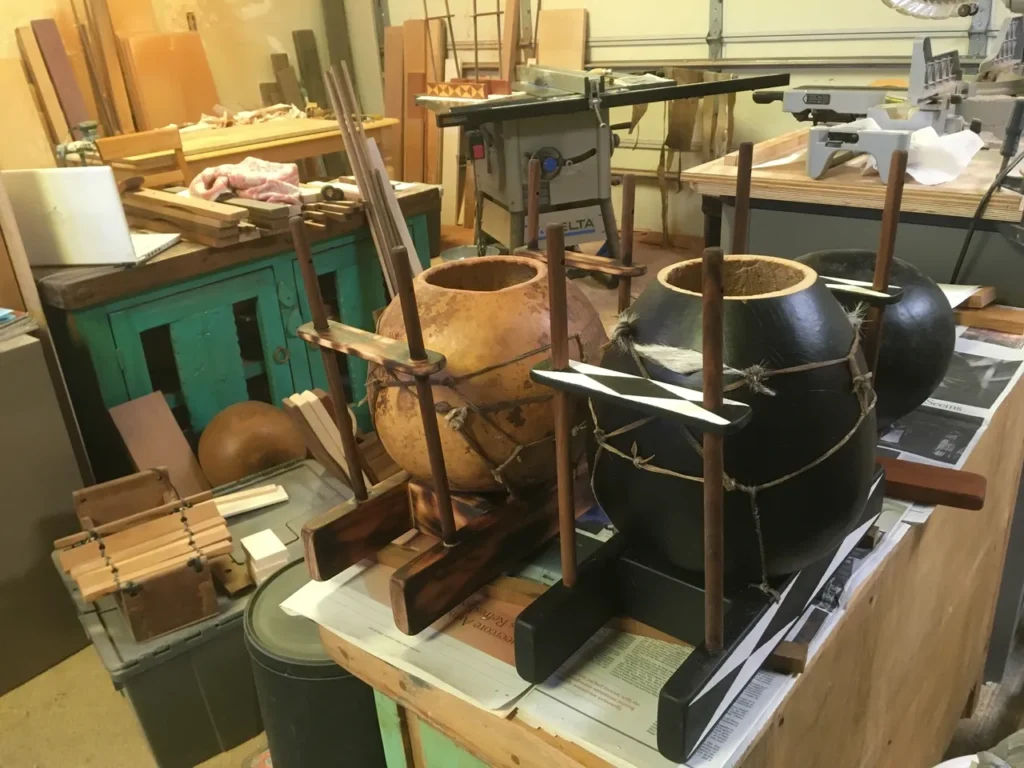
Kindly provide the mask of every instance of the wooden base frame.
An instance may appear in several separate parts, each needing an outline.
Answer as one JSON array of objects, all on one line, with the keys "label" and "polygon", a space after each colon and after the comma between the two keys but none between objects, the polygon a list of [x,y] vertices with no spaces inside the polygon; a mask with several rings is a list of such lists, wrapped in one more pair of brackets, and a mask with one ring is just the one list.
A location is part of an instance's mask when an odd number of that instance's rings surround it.
[{"label": "wooden base frame", "polygon": [[[456,531],[449,544],[442,540],[400,565],[392,576],[390,587],[392,609],[396,626],[408,635],[417,634],[544,544],[557,533],[558,525],[555,497],[549,487],[517,500],[470,495],[452,494]],[[301,531],[307,567],[315,580],[326,580],[363,559],[372,559],[395,539],[412,529],[438,537],[441,531],[434,489],[402,472],[370,489],[366,501],[353,500],[307,522]]]},{"label": "wooden base frame", "polygon": [[834,572],[866,533],[880,513],[885,487],[879,469],[858,525],[833,552],[812,565],[774,585],[781,598],[777,601],[754,586],[727,592],[724,607],[724,651],[710,654],[704,644],[704,593],[699,575],[688,574],[616,535],[578,566],[576,586],[569,588],[560,581],[520,613],[515,628],[516,671],[529,682],[544,682],[608,621],[616,616],[626,616],[697,647],[661,689],[658,716],[658,744],[661,755],[679,764],[689,758],[732,703],[759,670]]}]

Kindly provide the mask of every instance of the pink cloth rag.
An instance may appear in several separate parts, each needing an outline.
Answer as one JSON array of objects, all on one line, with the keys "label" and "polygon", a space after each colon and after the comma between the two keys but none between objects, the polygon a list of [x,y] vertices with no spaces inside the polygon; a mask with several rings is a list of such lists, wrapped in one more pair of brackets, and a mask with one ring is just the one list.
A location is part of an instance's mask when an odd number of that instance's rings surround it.
[{"label": "pink cloth rag", "polygon": [[294,205],[300,202],[299,176],[297,166],[293,163],[285,164],[271,162],[252,157],[248,157],[240,163],[223,165],[207,168],[194,178],[189,188],[190,195],[213,201],[226,194],[232,194],[240,197],[268,202]]}]

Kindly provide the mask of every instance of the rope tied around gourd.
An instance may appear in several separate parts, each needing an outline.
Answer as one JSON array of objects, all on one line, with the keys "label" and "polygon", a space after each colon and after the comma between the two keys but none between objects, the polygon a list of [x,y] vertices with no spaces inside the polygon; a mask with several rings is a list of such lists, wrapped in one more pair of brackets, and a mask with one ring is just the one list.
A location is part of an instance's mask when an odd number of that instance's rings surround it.
[{"label": "rope tied around gourd", "polygon": [[[435,412],[443,417],[446,426],[459,434],[471,452],[477,455],[497,482],[514,496],[516,491],[505,477],[506,469],[514,462],[520,461],[524,451],[554,441],[554,432],[531,442],[520,442],[492,418],[493,414],[525,405],[547,402],[553,397],[550,393],[526,396],[498,402],[481,404],[475,402],[459,385],[478,377],[507,367],[549,351],[552,345],[546,344],[513,357],[458,376],[442,375],[431,377],[431,386],[435,393],[439,387],[453,391],[466,404],[457,406],[439,397],[435,402]],[[491,457],[474,434],[473,425],[474,420],[482,422],[512,447],[504,458]],[[367,397],[370,401],[371,409],[375,411],[376,399],[383,388],[396,387],[411,393],[409,381],[384,368],[377,368],[390,378],[385,381],[374,380],[369,384]],[[586,363],[586,355],[579,333],[568,337],[576,343],[580,360]],[[574,437],[587,427],[585,422],[571,428]]]},{"label": "rope tied around gourd", "polygon": [[[757,493],[776,487],[811,470],[833,456],[851,440],[877,403],[869,371],[862,370],[857,359],[860,344],[858,330],[855,326],[854,338],[849,351],[844,357],[808,363],[781,369],[769,369],[765,364],[757,364],[741,370],[723,366],[723,373],[739,377],[722,389],[727,393],[745,387],[752,392],[773,397],[776,393],[763,382],[775,377],[807,372],[846,363],[851,373],[851,391],[858,400],[859,414],[853,426],[831,447],[802,466],[780,477],[758,484],[746,484],[723,471],[723,489],[728,492],[738,491],[748,495],[760,556],[761,582],[754,586],[777,600],[778,595],[768,582],[765,551]],[[636,313],[628,309],[620,317],[605,348],[615,347],[632,358],[644,378],[650,378],[644,359],[678,374],[687,375],[703,370],[703,356],[699,351],[652,344],[637,344],[635,338]],[[611,444],[610,440],[632,432],[659,418],[654,416],[643,417],[610,432],[605,431],[600,425],[592,400],[588,400],[593,426],[593,434],[597,447],[590,477],[592,487],[601,456],[605,452],[629,462],[637,469],[692,482],[704,483],[704,477],[682,473],[654,464],[655,455],[643,456],[635,440],[628,453]],[[693,450],[703,459],[701,442],[685,426],[681,432]]]}]

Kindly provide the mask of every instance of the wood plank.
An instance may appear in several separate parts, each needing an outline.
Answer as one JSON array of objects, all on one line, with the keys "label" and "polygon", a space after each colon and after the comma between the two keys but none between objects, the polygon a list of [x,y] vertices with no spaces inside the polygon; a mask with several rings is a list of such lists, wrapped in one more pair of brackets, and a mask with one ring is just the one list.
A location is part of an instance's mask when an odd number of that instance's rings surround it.
[{"label": "wood plank", "polygon": [[[379,4],[374,0],[344,0],[348,29],[358,30],[359,34],[352,36],[349,41],[351,48],[351,60],[350,67],[362,112],[369,114],[384,114],[383,73],[381,55],[383,30],[379,23]],[[331,61],[339,61],[336,57]]]},{"label": "wood plank", "polygon": [[291,206],[283,203],[273,203],[234,196],[220,199],[217,203],[244,208],[248,211],[250,220],[263,219],[287,219],[291,211]]},{"label": "wood plank", "polygon": [[120,57],[120,49],[110,15],[110,7],[107,0],[85,0],[89,24],[92,31],[92,37],[99,52],[102,66],[102,78],[105,88],[110,96],[120,130],[126,134],[135,130],[135,123],[131,108],[125,76]]},{"label": "wood plank", "polygon": [[[404,62],[404,49],[403,26],[388,26],[384,31],[384,116],[404,120],[404,89],[405,85]],[[403,162],[404,154],[403,123],[387,129],[383,138],[386,153],[390,156],[393,169],[392,179],[405,180]]]},{"label": "wood plank", "polygon": [[38,19],[30,23],[55,91],[71,135],[77,138],[82,138],[82,133],[76,126],[90,119],[85,103],[76,81],[58,29],[53,19]]},{"label": "wood plank", "polygon": [[[755,166],[759,164],[783,158],[807,147],[809,134],[806,128],[800,128],[755,144],[752,162]],[[727,154],[722,158],[724,165],[734,167],[738,165],[739,152],[735,151]]]},{"label": "wood plank", "polygon": [[892,497],[927,505],[942,505],[961,509],[978,510],[984,506],[986,491],[986,482],[983,476],[947,467],[941,467],[910,461],[880,456],[876,460],[885,470],[886,495]]},{"label": "wood plank", "polygon": [[427,80],[427,48],[426,44],[427,24],[425,20],[409,20],[403,24],[403,65],[405,76],[404,80],[403,119],[403,164],[404,181],[425,182],[425,128],[426,110],[415,103],[415,95],[425,93]]},{"label": "wood plank", "polygon": [[981,309],[954,309],[954,316],[957,324],[966,326],[993,330],[1016,335],[1024,335],[1024,309],[1001,305],[991,305]]},{"label": "wood plank", "polygon": [[301,109],[305,109],[306,103],[301,90],[294,68],[289,66],[276,70],[275,75],[285,103],[289,103]]},{"label": "wood plank", "polygon": [[82,96],[89,119],[98,121],[102,126],[106,123],[98,108],[97,97],[90,72],[90,66],[87,60],[83,35],[87,35],[87,29],[74,18],[77,8],[74,0],[67,0],[66,4],[55,9],[53,16],[66,52],[75,81]]},{"label": "wood plank", "polygon": [[228,230],[237,235],[237,223],[225,221],[195,214],[180,208],[174,208],[149,204],[139,204],[125,198],[123,205],[125,212],[142,218],[159,218],[171,223],[180,224],[184,229],[209,233],[216,237],[220,236],[223,231]]},{"label": "wood plank", "polygon": [[329,330],[322,334],[315,330],[312,323],[306,323],[296,328],[296,334],[307,342],[352,355],[384,367],[394,372],[414,376],[428,376],[442,369],[446,363],[445,356],[427,349],[427,360],[415,360],[410,357],[408,345],[404,342],[329,320]]},{"label": "wood plank", "polygon": [[302,528],[302,538],[307,567],[313,579],[321,581],[331,578],[349,566],[371,555],[410,529],[412,524],[409,509],[406,485],[409,475],[402,472],[369,489],[369,498],[362,503],[348,502],[307,521]]},{"label": "wood plank", "polygon": [[159,28],[151,0],[106,0],[115,34],[121,37],[157,32]]},{"label": "wood plank", "polygon": [[500,51],[500,79],[510,84],[515,80],[515,70],[519,55],[520,31],[520,0],[505,0],[502,30],[502,37]]},{"label": "wood plank", "polygon": [[125,194],[122,199],[140,208],[146,208],[159,212],[165,209],[171,209],[225,222],[231,222],[236,223],[248,218],[248,211],[244,208],[194,197],[185,197],[157,190],[142,189],[138,191]]},{"label": "wood plank", "polygon": [[263,82],[259,83],[259,87],[261,96],[261,100],[264,107],[274,106],[284,101],[282,93],[279,84],[276,82]]},{"label": "wood plank", "polygon": [[394,573],[390,585],[391,603],[396,625],[406,634],[417,634],[482,587],[536,549],[558,531],[557,515],[551,504],[510,502],[503,507],[470,521],[455,534],[455,547],[439,542]]},{"label": "wood plank", "polygon": [[160,233],[181,234],[184,240],[217,249],[239,244],[240,231],[230,230],[223,230],[231,234],[221,237],[212,235],[207,232],[185,227],[178,223],[150,216],[141,216],[129,213],[126,218],[130,226],[139,229]]},{"label": "wood plank", "polygon": [[475,221],[477,210],[477,204],[475,178],[475,169],[473,161],[469,161],[466,166],[465,181],[463,196],[463,205],[464,209],[463,218],[463,227],[469,229],[475,229]]},{"label": "wood plank", "polygon": [[310,100],[322,108],[328,108],[329,104],[314,31],[310,29],[293,30],[292,34],[301,81]]},{"label": "wood plank", "polygon": [[[27,71],[38,95],[49,131],[50,141],[54,144],[65,142],[70,139],[71,134],[54,86],[48,72],[33,30],[28,25],[15,30],[18,46]],[[35,112],[34,105],[31,112]]]},{"label": "wood plank", "polygon": [[[0,170],[6,170],[55,167],[54,148],[47,126],[34,98],[22,61],[18,59],[0,59],[0,91],[3,95],[6,112],[3,139],[0,143]],[[2,274],[12,272],[0,266],[0,287],[5,281]],[[9,295],[9,291],[0,288],[0,294]]]},{"label": "wood plank", "polygon": [[980,286],[976,292],[972,294],[962,306],[971,309],[978,309],[986,307],[995,302],[997,298],[997,292],[995,287],[991,286]]},{"label": "wood plank", "polygon": [[284,409],[302,435],[307,448],[314,458],[333,476],[341,480],[348,486],[351,482],[347,474],[346,463],[338,461],[332,451],[324,444],[301,408],[300,404],[286,397],[283,401]]},{"label": "wood plank", "polygon": [[74,491],[72,497],[77,517],[81,520],[89,519],[93,526],[99,526],[160,506],[177,498],[171,486],[169,476],[164,468],[155,467],[103,483]]},{"label": "wood plank", "polygon": [[[2,236],[0,236],[0,307],[22,311],[25,311],[25,306],[10,257]],[[2,160],[0,160],[0,168],[3,168]],[[1,83],[0,90],[4,90]]]},{"label": "wood plank", "polygon": [[[321,0],[322,15],[327,45],[328,62],[331,66],[346,62],[351,70],[353,65],[353,60],[351,49],[349,26],[347,17],[345,0]],[[360,35],[366,33],[364,29],[358,28]]]},{"label": "wood plank", "polygon": [[587,9],[541,9],[538,15],[537,26],[536,54],[537,62],[540,66],[574,70],[582,70],[585,64],[588,36],[587,19]]},{"label": "wood plank", "polygon": [[181,497],[185,497],[210,488],[209,484],[167,404],[164,394],[158,391],[108,409],[134,464],[139,469],[166,466],[173,485]]},{"label": "wood plank", "polygon": [[[424,109],[424,179],[426,183],[437,184],[442,183],[442,132],[437,123],[435,114]],[[446,27],[443,21],[439,19],[429,21],[430,44],[427,49],[427,76],[428,82],[446,79],[445,62],[447,57],[446,44]],[[425,88],[417,94],[426,93]]]},{"label": "wood plank", "polygon": [[130,62],[131,76],[146,126],[155,129],[170,124],[182,125],[198,121],[203,113],[212,114],[219,100],[201,36],[196,31],[134,35],[124,39],[124,54]]}]

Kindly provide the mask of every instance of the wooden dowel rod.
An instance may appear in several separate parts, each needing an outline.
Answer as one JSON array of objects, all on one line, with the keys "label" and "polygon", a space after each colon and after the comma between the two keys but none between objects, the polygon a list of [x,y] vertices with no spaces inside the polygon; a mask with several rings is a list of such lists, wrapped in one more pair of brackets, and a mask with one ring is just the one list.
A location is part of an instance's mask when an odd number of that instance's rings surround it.
[{"label": "wooden dowel rod", "polygon": [[527,223],[526,240],[528,247],[533,250],[538,249],[539,237],[539,216],[541,172],[540,160],[536,158],[531,158],[528,163]]},{"label": "wooden dowel rod", "polygon": [[750,202],[751,180],[754,146],[752,142],[744,142],[739,146],[733,232],[731,253],[742,254],[747,253],[750,210]]},{"label": "wooden dowel rod", "polygon": [[[704,506],[705,632],[705,646],[709,653],[720,653],[724,645],[724,523],[723,516],[724,494],[723,478],[724,474],[723,435],[705,432],[703,436]],[[702,309],[703,313],[703,407],[716,413],[721,408],[723,397],[723,251],[717,248],[708,248],[703,253]]]},{"label": "wooden dowel rod", "polygon": [[[875,291],[886,291],[888,287],[891,271],[909,153],[905,150],[895,150],[891,157],[882,221],[880,241],[876,259],[872,286]],[[871,306],[868,311],[865,319],[864,352],[872,377],[876,374],[882,338],[883,313],[884,308],[880,306]]]},{"label": "wooden dowel rod", "polygon": [[[576,584],[577,570],[575,539],[575,512],[573,483],[571,417],[569,394],[563,391],[555,391],[553,398],[555,429],[557,489],[562,581],[567,588]],[[549,284],[551,351],[553,370],[565,370],[569,364],[569,349],[565,263],[564,231],[561,224],[550,224],[546,229],[546,247]]]},{"label": "wooden dowel rod", "polygon": [[[356,499],[362,501],[368,498],[361,468],[362,462],[356,441],[345,392],[338,365],[340,359],[336,352],[320,346],[321,357],[328,381],[328,386],[332,400],[334,421],[339,430],[343,449],[349,470],[351,488]],[[292,216],[289,222],[294,246],[316,331],[324,331],[328,328],[326,312],[321,295],[303,219],[299,216]],[[323,327],[317,327],[318,317]]]},{"label": "wooden dowel rod", "polygon": [[[456,530],[448,480],[432,390],[429,376],[416,376],[415,381],[428,457],[435,491],[442,536],[445,543],[451,544]],[[403,246],[395,246],[390,255],[395,275],[410,356],[413,360],[424,360],[426,356],[411,269],[406,250]]]},{"label": "wooden dowel rod", "polygon": [[[635,183],[636,177],[632,174],[626,174],[622,176],[621,253],[621,260],[624,265],[631,265],[633,260],[634,220],[635,196]],[[620,314],[630,307],[631,299],[631,277],[620,277],[618,289],[618,310]]]}]

